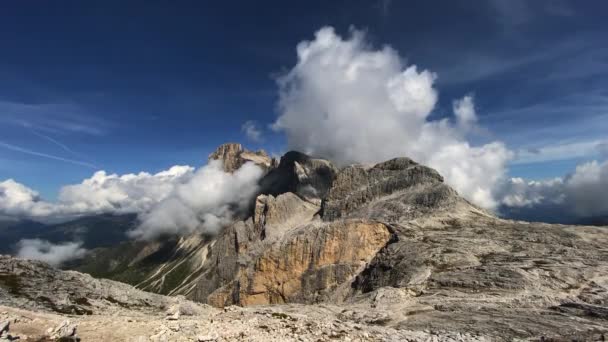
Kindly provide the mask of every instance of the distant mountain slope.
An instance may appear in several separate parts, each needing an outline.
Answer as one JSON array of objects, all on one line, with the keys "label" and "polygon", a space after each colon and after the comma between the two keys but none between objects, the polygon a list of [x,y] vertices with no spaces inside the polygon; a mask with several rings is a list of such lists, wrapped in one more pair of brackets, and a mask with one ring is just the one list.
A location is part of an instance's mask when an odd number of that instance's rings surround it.
[{"label": "distant mountain slope", "polygon": [[117,215],[107,214],[101,215],[89,216],[58,224],[44,224],[29,220],[11,221],[7,220],[0,222],[0,254],[11,254],[15,252],[16,244],[23,239],[41,239],[56,243],[68,241],[79,241],[83,243],[83,247],[89,249],[100,247],[114,246],[128,239],[125,233],[136,225],[136,214]]},{"label": "distant mountain slope", "polygon": [[176,238],[172,237],[162,238],[157,241],[150,242],[144,241],[127,241],[115,246],[97,248],[90,251],[84,258],[72,261],[63,267],[90,274],[95,277],[112,279],[128,283],[144,290],[164,294],[174,294],[183,282],[188,283],[188,279],[195,274],[200,267],[204,256],[199,253],[207,249],[202,237],[194,235],[187,238]]},{"label": "distant mountain slope", "polygon": [[13,253],[17,242],[24,238],[34,237],[45,232],[49,226],[44,224],[29,220],[14,220],[7,219],[0,221],[0,242],[0,254],[9,254]]}]

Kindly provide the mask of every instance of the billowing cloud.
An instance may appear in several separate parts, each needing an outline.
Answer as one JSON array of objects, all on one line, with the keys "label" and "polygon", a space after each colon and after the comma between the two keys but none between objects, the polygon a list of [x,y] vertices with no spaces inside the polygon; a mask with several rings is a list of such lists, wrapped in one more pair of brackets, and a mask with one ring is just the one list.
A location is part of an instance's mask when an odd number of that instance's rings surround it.
[{"label": "billowing cloud", "polygon": [[252,163],[247,163],[233,173],[224,172],[220,161],[211,161],[208,165],[201,168],[185,183],[177,185],[169,195],[146,212],[140,215],[141,225],[130,233],[131,237],[142,239],[150,239],[165,234],[178,234],[182,235],[197,232],[212,234],[217,233],[222,226],[230,222],[235,214],[245,210],[258,189],[257,182],[264,172],[261,168]]},{"label": "billowing cloud", "polygon": [[406,156],[437,169],[456,190],[477,204],[490,209],[497,204],[492,193],[504,176],[505,165],[511,154],[501,142],[494,142],[480,146],[473,146],[464,139],[467,133],[477,122],[473,98],[468,96],[454,102],[455,119],[429,120],[429,116],[436,104],[439,95],[433,84],[438,75],[426,70],[420,70],[414,65],[405,65],[396,51],[387,46],[375,50],[365,42],[363,33],[354,30],[348,39],[338,36],[330,26],[317,31],[314,40],[301,42],[297,47],[298,63],[279,79],[280,94],[279,105],[280,115],[272,128],[286,132],[290,148],[331,159],[340,163],[359,162],[376,162],[399,156]]},{"label": "billowing cloud", "polygon": [[17,256],[21,258],[44,261],[53,266],[58,266],[70,260],[81,258],[86,254],[86,250],[82,246],[82,242],[67,242],[58,244],[54,244],[48,241],[39,239],[22,239],[17,245],[18,249]]},{"label": "billowing cloud", "polygon": [[55,213],[57,209],[53,204],[42,201],[38,193],[22,184],[21,184],[11,179],[0,182],[0,214],[10,217],[43,217],[51,215]]},{"label": "billowing cloud", "polygon": [[581,217],[608,216],[608,210],[608,165],[608,161],[601,163],[597,161],[591,161],[580,165],[570,174],[563,177],[542,181],[527,181],[520,178],[514,178],[505,184],[500,193],[503,210],[510,211],[515,208],[521,208],[539,211],[535,216],[542,219],[542,210],[547,211],[544,215],[548,216],[557,213],[561,216]]},{"label": "billowing cloud", "polygon": [[256,122],[251,120],[247,120],[241,127],[241,132],[245,133],[246,137],[252,141],[257,142],[261,141],[262,139],[262,133]]},{"label": "billowing cloud", "polygon": [[90,178],[84,180],[81,184],[64,186],[61,190],[59,196],[59,203],[68,205],[78,212],[90,212],[94,213],[105,212],[142,212],[147,210],[170,194],[176,186],[187,181],[193,176],[194,168],[189,166],[174,166],[169,169],[153,174],[142,172],[135,174],[128,174],[120,176],[115,174],[108,174],[104,171],[98,171]]}]

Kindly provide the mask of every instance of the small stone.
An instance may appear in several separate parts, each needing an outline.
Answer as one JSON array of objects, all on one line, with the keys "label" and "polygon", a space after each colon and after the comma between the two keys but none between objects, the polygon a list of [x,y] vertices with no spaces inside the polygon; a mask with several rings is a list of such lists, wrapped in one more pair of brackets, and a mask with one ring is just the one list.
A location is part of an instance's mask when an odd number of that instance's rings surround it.
[{"label": "small stone", "polygon": [[0,333],[8,332],[10,324],[10,322],[11,321],[8,320],[0,322]]},{"label": "small stone", "polygon": [[213,342],[217,341],[218,338],[216,334],[211,334],[207,335],[201,335],[197,337],[198,342]]},{"label": "small stone", "polygon": [[178,310],[177,312],[176,312],[172,315],[167,317],[166,320],[178,320],[180,316],[180,314]]}]

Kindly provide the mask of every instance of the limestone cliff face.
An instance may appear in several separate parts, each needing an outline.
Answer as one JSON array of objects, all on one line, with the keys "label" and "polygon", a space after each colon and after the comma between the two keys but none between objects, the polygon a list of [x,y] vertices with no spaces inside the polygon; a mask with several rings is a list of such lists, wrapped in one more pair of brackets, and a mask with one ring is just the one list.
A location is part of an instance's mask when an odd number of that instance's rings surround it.
[{"label": "limestone cliff face", "polygon": [[316,223],[304,226],[290,233],[278,243],[263,251],[252,266],[242,273],[239,279],[239,304],[244,305],[290,303],[290,302],[313,303],[322,301],[335,297],[334,293],[341,285],[348,284],[390,239],[391,234],[387,227],[382,224],[357,221],[348,222]]},{"label": "limestone cliff face", "polygon": [[218,289],[208,294],[206,300],[217,307],[233,304],[246,305],[287,303],[314,303],[332,298],[339,287],[350,283],[354,278],[379,250],[386,245],[391,235],[387,227],[379,223],[369,223],[358,221],[329,223],[315,222],[292,230],[275,243],[259,245],[257,251],[241,256],[241,260],[250,260],[250,264],[244,264],[237,270],[232,270],[234,278]]}]

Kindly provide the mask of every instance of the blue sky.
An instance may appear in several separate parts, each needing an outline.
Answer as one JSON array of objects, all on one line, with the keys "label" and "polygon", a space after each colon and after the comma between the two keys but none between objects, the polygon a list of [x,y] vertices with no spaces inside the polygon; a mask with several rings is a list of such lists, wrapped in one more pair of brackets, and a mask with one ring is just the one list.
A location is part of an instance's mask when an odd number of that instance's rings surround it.
[{"label": "blue sky", "polygon": [[[468,93],[474,94],[480,123],[488,130],[479,139],[501,140],[512,150],[525,152],[509,164],[509,175],[535,179],[563,176],[581,162],[599,158],[597,142],[608,138],[608,23],[605,19],[608,4],[601,2],[499,0],[482,2],[460,1],[310,1],[298,3],[279,1],[203,2],[104,1],[95,3],[78,1],[22,2],[5,3],[0,10],[0,180],[12,178],[40,192],[44,197],[53,199],[61,185],[78,183],[98,169],[120,174],[143,171],[156,172],[177,164],[202,165],[214,147],[229,140],[277,153],[285,151],[286,137],[266,127],[277,119],[277,87],[275,78],[298,62],[294,47],[300,42],[312,38],[316,30],[328,24],[346,36],[351,26],[367,31],[367,38],[374,46],[390,45],[409,63],[436,72],[439,101],[431,117],[439,118],[451,115],[452,100]],[[263,141],[249,141],[241,130],[242,123],[254,119],[263,129]]]}]

